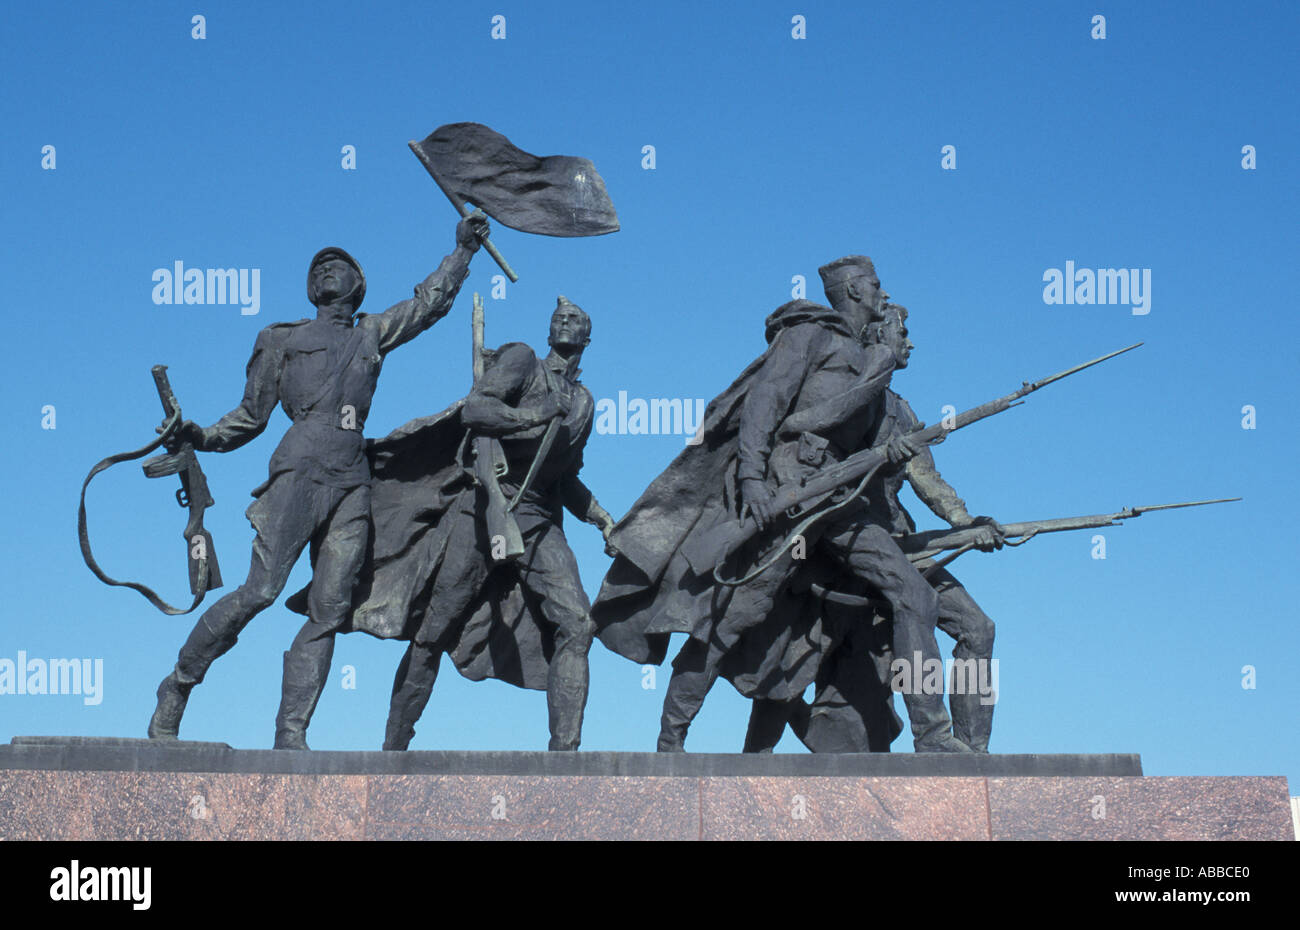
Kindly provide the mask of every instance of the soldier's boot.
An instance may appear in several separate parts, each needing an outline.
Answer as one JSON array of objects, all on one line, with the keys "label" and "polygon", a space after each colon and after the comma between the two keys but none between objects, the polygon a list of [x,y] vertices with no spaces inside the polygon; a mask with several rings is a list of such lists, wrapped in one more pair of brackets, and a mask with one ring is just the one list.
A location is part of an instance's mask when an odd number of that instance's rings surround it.
[{"label": "soldier's boot", "polygon": [[588,654],[595,626],[587,617],[582,622],[573,625],[571,629],[562,629],[550,666],[548,676],[547,696],[550,737],[548,747],[549,751],[576,751],[581,742],[581,730],[589,686]]},{"label": "soldier's boot", "polygon": [[549,751],[576,751],[580,744],[582,723],[587,689],[585,680],[560,678],[552,674],[548,687],[548,715],[550,728]]},{"label": "soldier's boot", "polygon": [[178,740],[179,727],[193,683],[183,683],[178,679],[178,671],[174,670],[160,684],[157,690],[157,705],[148,726],[147,735],[151,740]]},{"label": "soldier's boot", "polygon": [[417,643],[412,641],[405,652],[395,676],[383,747],[384,751],[406,751],[415,733],[414,726],[425,710],[438,676],[441,651]]},{"label": "soldier's boot", "polygon": [[405,721],[395,724],[391,716],[390,717],[385,730],[384,742],[382,746],[382,751],[406,751],[415,734],[414,727],[405,723]]},{"label": "soldier's boot", "polygon": [[948,689],[954,736],[968,744],[974,752],[987,753],[997,692],[993,686],[993,671],[997,668],[992,657],[993,622],[985,617],[983,624],[969,624],[953,653],[955,659],[967,668],[966,674],[958,675],[958,665],[954,664]]},{"label": "soldier's boot", "polygon": [[811,706],[801,697],[796,697],[790,704],[788,724],[796,737],[802,741],[806,738],[811,724]]},{"label": "soldier's boot", "polygon": [[386,751],[406,751],[415,734],[414,724],[419,720],[428,701],[431,689],[421,688],[420,683],[408,679],[395,688],[392,696],[382,749]]},{"label": "soldier's boot", "polygon": [[991,697],[977,694],[951,694],[950,699],[952,710],[952,727],[954,736],[969,746],[973,752],[987,753],[994,707]]},{"label": "soldier's boot", "polygon": [[793,702],[761,699],[752,700],[751,712],[743,749],[744,753],[771,753],[779,742],[794,709]]},{"label": "soldier's boot", "polygon": [[305,733],[327,680],[333,651],[333,636],[307,640],[296,639],[290,650],[284,653],[282,699],[276,721],[275,749],[308,750]]},{"label": "soldier's boot", "polygon": [[178,660],[171,673],[162,681],[157,690],[157,704],[147,730],[148,738],[159,740],[178,740],[179,728],[192,689],[203,680],[210,665],[218,658],[230,650],[237,641],[237,636],[227,631],[224,635],[214,632],[208,620],[215,609],[215,604],[197,622],[179,652]]},{"label": "soldier's boot", "polygon": [[674,660],[672,673],[665,698],[657,747],[658,752],[685,752],[684,745],[689,728],[718,676],[717,666],[722,653],[693,638],[688,640]]},{"label": "soldier's boot", "polygon": [[953,735],[950,719],[945,708],[942,694],[903,694],[914,738],[914,748],[916,752],[934,752],[971,753],[971,748]]},{"label": "soldier's boot", "polygon": [[656,746],[656,752],[685,752],[684,745],[690,725],[700,706],[691,700],[688,692],[692,690],[689,686],[695,673],[684,673],[674,670],[668,689],[661,718],[661,727]]}]

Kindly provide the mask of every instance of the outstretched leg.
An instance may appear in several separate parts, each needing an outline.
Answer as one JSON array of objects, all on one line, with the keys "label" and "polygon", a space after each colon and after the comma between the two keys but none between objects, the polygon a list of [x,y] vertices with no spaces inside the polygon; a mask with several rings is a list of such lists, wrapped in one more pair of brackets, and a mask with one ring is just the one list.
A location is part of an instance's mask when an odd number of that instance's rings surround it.
[{"label": "outstretched leg", "polygon": [[406,750],[415,732],[414,727],[426,708],[438,675],[441,656],[455,646],[468,611],[479,596],[491,570],[487,552],[488,544],[482,522],[476,516],[474,495],[472,491],[451,507],[442,518],[448,535],[436,572],[425,615],[395,675],[383,749],[399,751]]},{"label": "outstretched leg", "polygon": [[661,728],[656,747],[659,752],[682,752],[689,726],[699,711],[709,691],[718,678],[718,664],[722,655],[711,650],[709,645],[690,637],[672,662],[673,670],[666,692],[661,719]]},{"label": "outstretched leg", "polygon": [[657,751],[683,752],[688,729],[720,673],[720,664],[746,631],[765,620],[774,608],[775,598],[788,578],[791,562],[787,556],[754,579],[741,586],[716,593],[713,608],[716,620],[707,643],[691,637],[674,659],[672,673],[665,698]]},{"label": "outstretched leg", "polygon": [[249,572],[244,584],[220,599],[201,615],[179,653],[175,667],[157,688],[158,703],[148,728],[149,737],[155,739],[176,739],[189,695],[194,686],[202,682],[212,663],[235,645],[239,635],[254,616],[272,604],[282,591],[292,569],[315,529],[309,504],[310,487],[301,487],[292,476],[284,476],[271,486],[249,512],[256,532]]},{"label": "outstretched leg", "polygon": [[[801,708],[806,717],[807,706],[800,697],[792,701],[783,701],[764,699],[753,699],[743,751],[747,753],[771,753],[780,740],[788,722],[791,722],[796,710]],[[806,723],[802,729],[806,730]]]},{"label": "outstretched leg", "polygon": [[394,681],[383,747],[385,751],[405,751],[415,733],[414,725],[421,717],[427,705],[437,678],[442,651],[433,646],[411,642],[399,666]]}]

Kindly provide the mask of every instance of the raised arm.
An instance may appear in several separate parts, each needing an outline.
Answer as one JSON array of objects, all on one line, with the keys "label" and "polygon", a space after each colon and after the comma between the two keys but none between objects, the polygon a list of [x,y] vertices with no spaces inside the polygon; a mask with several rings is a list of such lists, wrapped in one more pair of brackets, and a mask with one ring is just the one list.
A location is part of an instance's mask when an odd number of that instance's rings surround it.
[{"label": "raised arm", "polygon": [[378,328],[380,354],[385,354],[422,333],[447,314],[468,273],[470,260],[488,234],[486,219],[478,214],[461,220],[456,227],[456,247],[425,280],[415,287],[413,298],[398,303],[382,313],[365,317],[362,324]]}]

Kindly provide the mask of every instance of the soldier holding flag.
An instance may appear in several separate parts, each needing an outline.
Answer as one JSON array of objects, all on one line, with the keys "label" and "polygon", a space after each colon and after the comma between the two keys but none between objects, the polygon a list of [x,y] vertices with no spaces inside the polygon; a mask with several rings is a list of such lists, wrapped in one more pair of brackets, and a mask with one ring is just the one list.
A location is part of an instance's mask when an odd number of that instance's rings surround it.
[{"label": "soldier holding flag", "polygon": [[285,655],[282,700],[276,723],[275,748],[306,748],[304,733],[323,686],[333,652],[333,635],[345,618],[368,539],[370,523],[370,475],[362,433],[385,356],[445,316],[467,274],[470,259],[489,232],[482,214],[459,221],[455,249],[415,290],[415,296],[375,315],[357,314],[367,287],[360,265],[342,248],[326,248],[313,257],[307,276],[307,296],[317,309],[316,318],[268,326],[257,337],[242,403],[211,427],[183,423],[182,434],[197,450],[226,452],[242,446],[263,432],[277,404],[294,421],[270,460],[268,480],[255,490],[247,515],[257,533],[248,577],[242,585],[204,612],[180,651],[175,667],[158,687],[156,708],[147,730],[151,739],[175,739],[190,694],[215,660],[233,647],[245,626],[278,597],[303,549],[311,545],[313,580],[308,622]]},{"label": "soldier holding flag", "polygon": [[[371,445],[373,544],[358,568],[360,580],[339,624],[332,630],[307,622],[286,659],[285,693],[308,710],[292,719],[304,729],[330,665],[314,658],[313,643],[350,629],[413,641],[397,673],[385,742],[386,749],[405,749],[433,688],[442,654],[448,653],[467,678],[492,677],[548,692],[552,750],[577,749],[587,694],[588,656],[593,630],[586,596],[561,526],[562,506],[608,533],[614,523],[576,476],[595,412],[590,393],[577,380],[577,366],[590,337],[590,317],[562,296],[551,320],[550,354],[541,361],[524,344],[512,343],[483,358],[480,323],[476,325],[475,385],[470,395],[436,416],[414,420]],[[503,224],[529,233],[567,237],[600,235],[618,230],[617,218],[599,175],[589,160],[561,155],[539,158],[514,147],[505,137],[478,123],[444,125],[410,148],[460,213],[470,215],[467,200]],[[316,578],[288,603],[291,609],[310,614]],[[485,239],[484,246],[512,279],[516,277],[496,248]],[[462,459],[467,451],[478,458],[471,467]]]}]

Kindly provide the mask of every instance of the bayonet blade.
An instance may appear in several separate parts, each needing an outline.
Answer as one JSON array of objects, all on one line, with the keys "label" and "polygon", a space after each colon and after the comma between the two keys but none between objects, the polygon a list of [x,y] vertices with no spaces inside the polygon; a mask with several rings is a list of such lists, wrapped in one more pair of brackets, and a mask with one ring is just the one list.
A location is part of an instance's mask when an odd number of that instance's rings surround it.
[{"label": "bayonet blade", "polygon": [[1145,512],[1207,505],[1228,502],[1234,502],[1242,500],[1241,496],[1235,498],[1217,499],[1156,505],[1152,505],[1130,508],[1135,515],[1139,515]]},{"label": "bayonet blade", "polygon": [[1140,342],[1112,352],[1070,368],[1066,370],[1031,383],[1025,385],[1024,392],[1028,393],[1090,367],[1142,346],[1144,343]]}]

